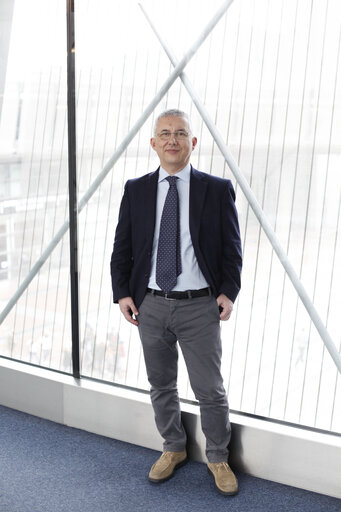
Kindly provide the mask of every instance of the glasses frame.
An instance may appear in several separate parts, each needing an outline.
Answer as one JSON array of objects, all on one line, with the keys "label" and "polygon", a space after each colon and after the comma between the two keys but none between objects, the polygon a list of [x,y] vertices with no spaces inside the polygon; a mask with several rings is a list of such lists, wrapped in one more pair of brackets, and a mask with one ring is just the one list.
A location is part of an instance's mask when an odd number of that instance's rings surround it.
[{"label": "glasses frame", "polygon": [[[172,137],[172,136],[177,140],[186,140],[191,134],[191,132],[186,132],[186,130],[178,130],[174,132],[165,131],[167,132],[161,132],[155,135],[161,139],[161,140],[166,141],[170,140]],[[183,133],[187,135],[184,136],[180,136],[179,133]]]}]

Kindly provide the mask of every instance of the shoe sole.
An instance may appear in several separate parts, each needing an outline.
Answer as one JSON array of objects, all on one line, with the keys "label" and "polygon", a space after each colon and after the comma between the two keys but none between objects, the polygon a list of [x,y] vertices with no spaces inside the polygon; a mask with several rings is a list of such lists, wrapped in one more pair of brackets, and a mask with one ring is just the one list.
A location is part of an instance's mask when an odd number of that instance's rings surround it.
[{"label": "shoe sole", "polygon": [[149,482],[154,483],[162,483],[169,480],[169,479],[173,477],[176,470],[182,467],[188,462],[188,458],[185,459],[177,464],[176,465],[173,470],[171,474],[164,478],[160,479],[155,479],[148,477]]},{"label": "shoe sole", "polygon": [[217,485],[215,481],[215,478],[213,473],[207,465],[207,467],[208,473],[213,477],[216,490],[221,494],[225,496],[232,496],[237,494],[238,492],[238,486],[236,491],[228,492],[221,490]]}]

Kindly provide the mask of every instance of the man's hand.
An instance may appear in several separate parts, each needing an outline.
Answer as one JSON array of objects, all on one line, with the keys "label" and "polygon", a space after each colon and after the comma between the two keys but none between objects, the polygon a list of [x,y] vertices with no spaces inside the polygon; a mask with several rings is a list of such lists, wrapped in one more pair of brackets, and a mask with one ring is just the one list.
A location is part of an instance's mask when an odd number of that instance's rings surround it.
[{"label": "man's hand", "polygon": [[216,298],[218,306],[222,308],[222,310],[220,314],[220,318],[223,322],[229,319],[233,309],[233,303],[226,295],[222,294],[221,294]]},{"label": "man's hand", "polygon": [[139,313],[139,312],[136,307],[132,298],[133,297],[124,297],[126,298],[122,298],[118,301],[120,309],[122,313],[126,320],[136,326],[138,325],[138,321],[132,317],[133,314],[136,318]]}]

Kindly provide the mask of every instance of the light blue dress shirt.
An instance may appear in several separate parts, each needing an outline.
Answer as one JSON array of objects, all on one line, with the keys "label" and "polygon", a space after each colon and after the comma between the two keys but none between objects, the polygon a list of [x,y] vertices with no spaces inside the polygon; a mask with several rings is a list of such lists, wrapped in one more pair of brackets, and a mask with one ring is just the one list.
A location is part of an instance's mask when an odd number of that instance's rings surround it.
[{"label": "light blue dress shirt", "polygon": [[[178,276],[176,286],[172,289],[175,291],[181,291],[201,289],[209,286],[200,269],[193,249],[189,226],[189,199],[191,166],[189,164],[175,175],[178,177],[177,184],[177,188],[179,197],[180,213],[180,227],[181,255],[182,273]],[[156,263],[159,235],[161,218],[164,204],[169,187],[169,183],[165,179],[170,175],[160,166],[157,194],[156,215],[152,254],[151,271],[148,287],[154,289],[160,290],[160,288],[156,283]]]}]

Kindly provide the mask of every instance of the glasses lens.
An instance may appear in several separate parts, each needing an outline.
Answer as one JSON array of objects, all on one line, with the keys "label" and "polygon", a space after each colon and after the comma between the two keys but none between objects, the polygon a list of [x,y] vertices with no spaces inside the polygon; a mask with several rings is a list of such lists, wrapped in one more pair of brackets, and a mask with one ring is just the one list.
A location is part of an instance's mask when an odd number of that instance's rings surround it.
[{"label": "glasses lens", "polygon": [[161,132],[163,133],[159,134],[159,137],[163,140],[169,140],[170,136],[171,136],[171,132]]},{"label": "glasses lens", "polygon": [[175,132],[175,134],[177,138],[182,140],[186,138],[187,138],[188,134],[186,131],[181,130],[177,132]]}]

